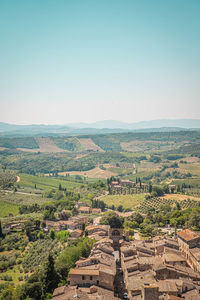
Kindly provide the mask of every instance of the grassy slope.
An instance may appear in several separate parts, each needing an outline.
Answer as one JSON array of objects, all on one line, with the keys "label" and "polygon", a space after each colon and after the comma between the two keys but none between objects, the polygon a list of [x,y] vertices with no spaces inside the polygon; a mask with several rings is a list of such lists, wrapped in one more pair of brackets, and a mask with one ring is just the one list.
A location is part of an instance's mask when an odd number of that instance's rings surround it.
[{"label": "grassy slope", "polygon": [[115,205],[115,207],[118,207],[119,205],[123,205],[124,208],[130,208],[132,209],[142,202],[144,200],[145,194],[137,194],[133,195],[107,195],[103,197],[101,197],[101,201],[102,199],[107,205],[112,206],[110,205]]},{"label": "grassy slope", "polygon": [[20,174],[20,183],[19,181],[20,186],[25,187],[30,187],[34,188],[34,187],[36,183],[37,187],[46,191],[54,188],[54,189],[58,189],[60,183],[62,186],[62,187],[68,189],[66,190],[70,190],[74,188],[81,188],[79,187],[83,184],[81,183],[66,181],[61,179],[48,177],[42,177],[25,174]]},{"label": "grassy slope", "polygon": [[31,204],[30,205],[35,203],[40,204],[44,203],[47,201],[49,201],[50,200],[42,197],[43,196],[37,195],[37,196],[29,194],[10,193],[9,193],[4,193],[6,194],[0,194],[0,197],[1,201],[9,202],[9,203],[18,205],[29,204]]},{"label": "grassy slope", "polygon": [[4,202],[1,198],[0,200],[0,218],[2,218],[8,216],[10,215],[8,214],[12,214],[13,216],[18,215],[19,211],[19,205],[5,201]]}]

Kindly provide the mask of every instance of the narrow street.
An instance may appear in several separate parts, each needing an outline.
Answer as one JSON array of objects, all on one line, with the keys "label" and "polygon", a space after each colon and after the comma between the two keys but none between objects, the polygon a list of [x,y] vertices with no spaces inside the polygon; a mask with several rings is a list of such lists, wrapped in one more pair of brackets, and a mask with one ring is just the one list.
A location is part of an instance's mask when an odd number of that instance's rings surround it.
[{"label": "narrow street", "polygon": [[114,284],[114,289],[115,295],[121,299],[129,299],[125,297],[122,296],[126,293],[127,293],[125,286],[123,272],[121,268],[121,256],[120,251],[114,251],[119,253],[115,254],[115,257],[119,257],[118,258],[116,261],[116,274]]}]

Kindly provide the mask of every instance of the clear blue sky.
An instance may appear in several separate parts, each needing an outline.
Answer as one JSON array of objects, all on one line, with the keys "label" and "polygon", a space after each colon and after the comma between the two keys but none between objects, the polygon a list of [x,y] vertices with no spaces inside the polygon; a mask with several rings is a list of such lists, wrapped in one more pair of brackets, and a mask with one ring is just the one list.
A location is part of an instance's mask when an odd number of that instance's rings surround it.
[{"label": "clear blue sky", "polygon": [[200,118],[200,0],[41,0],[0,0],[0,121],[23,124],[38,123],[64,123],[84,121],[91,122],[98,120],[113,119],[130,122],[164,118]]}]

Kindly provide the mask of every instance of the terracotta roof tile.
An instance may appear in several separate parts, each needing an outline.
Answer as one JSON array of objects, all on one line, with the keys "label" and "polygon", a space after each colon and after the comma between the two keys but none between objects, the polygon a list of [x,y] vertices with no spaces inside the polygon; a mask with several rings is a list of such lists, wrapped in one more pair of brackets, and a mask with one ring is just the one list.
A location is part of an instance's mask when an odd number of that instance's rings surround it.
[{"label": "terracotta roof tile", "polygon": [[196,233],[188,229],[178,232],[178,236],[186,241],[190,241],[195,239],[200,238],[200,236]]}]

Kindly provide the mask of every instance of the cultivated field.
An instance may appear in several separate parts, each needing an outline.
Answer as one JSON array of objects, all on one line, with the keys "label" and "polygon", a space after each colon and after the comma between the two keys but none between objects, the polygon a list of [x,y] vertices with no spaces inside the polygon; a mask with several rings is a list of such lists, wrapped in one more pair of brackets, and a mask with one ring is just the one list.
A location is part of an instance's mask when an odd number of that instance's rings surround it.
[{"label": "cultivated field", "polygon": [[133,140],[135,141],[125,142],[121,142],[121,144],[120,144],[123,150],[130,152],[148,151],[151,150],[160,150],[158,149],[163,148],[167,149],[171,147],[170,146],[169,144],[163,141],[153,141]]},{"label": "cultivated field", "polygon": [[[22,205],[29,205],[34,204],[36,203],[40,205],[46,202],[47,201],[49,201],[49,199],[47,199],[43,198],[41,194],[40,195],[32,194],[28,194],[28,190],[30,189],[25,189],[25,191],[24,193],[16,192],[17,193],[11,192],[4,192],[0,193],[0,201],[3,201],[11,204]],[[34,191],[33,188],[32,190]]]},{"label": "cultivated field", "polygon": [[78,140],[82,147],[86,150],[95,151],[104,152],[104,150],[102,149],[97,145],[89,138],[79,138]]},{"label": "cultivated field", "polygon": [[166,199],[171,199],[175,201],[182,201],[190,199],[191,200],[200,201],[200,197],[196,197],[188,195],[180,194],[167,194],[159,198]]},{"label": "cultivated field", "polygon": [[53,153],[64,152],[67,150],[64,150],[58,147],[51,138],[35,138],[35,139],[39,146],[40,147],[35,149],[21,148],[17,148],[17,149],[22,151],[34,153],[36,152],[49,153]]},{"label": "cultivated field", "polygon": [[36,183],[38,189],[46,190],[55,189],[53,188],[58,189],[60,183],[62,186],[62,187],[68,189],[66,190],[71,190],[75,188],[80,188],[83,183],[74,182],[60,179],[56,178],[51,178],[43,176],[39,177],[40,176],[36,176],[25,174],[20,174],[21,181],[20,182],[20,186],[23,187],[27,187],[34,188]]},{"label": "cultivated field", "polygon": [[[188,195],[176,195],[178,196],[174,195],[170,194],[170,195],[163,196],[159,198],[144,199],[144,201],[140,203],[140,204],[136,209],[141,212],[144,213],[146,213],[150,210],[148,209],[153,209],[157,210],[161,208],[161,206],[165,205],[169,205],[172,208],[176,208],[178,202],[180,206],[180,209],[185,209],[194,207],[198,206],[198,202],[200,201],[200,198],[187,196]],[[177,197],[180,196],[182,197]]]},{"label": "cultivated field", "polygon": [[137,194],[133,195],[108,195],[101,197],[101,201],[102,199],[108,206],[112,206],[113,204],[116,208],[117,207],[120,205],[121,205],[125,208],[129,208],[132,209],[134,208],[142,202],[143,202],[145,195],[146,194]]},{"label": "cultivated field", "polygon": [[19,212],[19,206],[15,204],[1,200],[3,199],[1,197],[0,202],[0,208],[1,206],[0,213],[0,218],[6,217],[10,215],[16,216]]},{"label": "cultivated field", "polygon": [[200,163],[198,162],[192,162],[185,164],[179,163],[179,171],[183,173],[190,173],[195,176],[196,174],[196,176],[200,176]]},{"label": "cultivated field", "polygon": [[72,175],[79,175],[91,178],[108,178],[116,175],[115,173],[109,170],[102,170],[101,168],[97,167],[88,171],[76,171],[64,172],[60,172],[57,174],[64,176],[67,174]]}]

